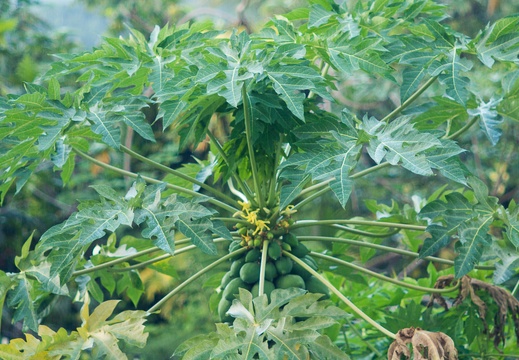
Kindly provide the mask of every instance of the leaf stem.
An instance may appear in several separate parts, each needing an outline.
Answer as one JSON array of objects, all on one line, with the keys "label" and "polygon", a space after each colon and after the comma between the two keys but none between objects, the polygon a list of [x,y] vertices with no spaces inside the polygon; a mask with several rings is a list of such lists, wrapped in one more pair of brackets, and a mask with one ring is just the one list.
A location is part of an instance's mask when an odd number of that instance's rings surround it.
[{"label": "leaf stem", "polygon": [[[386,167],[391,164],[387,162],[383,162],[385,163],[378,164],[367,169],[358,172],[350,176],[350,178],[355,179],[369,174],[378,170]],[[331,178],[323,181],[319,183],[313,185],[301,191],[301,192],[297,197],[305,196],[308,193],[326,186],[331,182],[335,180],[335,176]],[[299,208],[307,203],[331,190],[328,186],[327,188],[320,190],[315,196],[307,198],[301,201],[302,203],[295,205],[298,209]]]},{"label": "leaf stem", "polygon": [[226,195],[220,191],[206,184],[179,171],[166,166],[159,163],[139,154],[123,145],[120,146],[122,151],[134,158],[159,170],[164,172],[178,177],[191,183],[199,186],[205,190],[229,204],[231,204],[236,207],[240,207],[237,201]]},{"label": "leaf stem", "polygon": [[427,227],[420,225],[406,224],[385,222],[381,222],[368,220],[346,219],[335,219],[331,220],[299,220],[294,223],[289,229],[294,229],[302,227],[314,226],[329,225],[339,224],[358,225],[362,225],[382,227],[394,228],[410,230],[419,231],[425,231]]},{"label": "leaf stem", "polygon": [[388,162],[384,162],[371,167],[364,170],[360,171],[357,173],[351,175],[350,178],[355,179],[362,177],[376,171],[389,166],[392,165]]},{"label": "leaf stem", "polygon": [[211,131],[207,130],[207,134],[211,141],[215,146],[219,154],[227,165],[232,174],[233,177],[242,191],[249,201],[253,200],[253,196],[248,185],[242,181],[242,180],[235,171],[232,170],[231,164],[228,158],[220,144],[217,138],[213,135]]},{"label": "leaf stem", "polygon": [[305,198],[295,205],[294,206],[293,210],[299,210],[301,207],[317,198],[321,197],[323,195],[332,189],[330,187],[326,187],[316,192]]},{"label": "leaf stem", "polygon": [[375,233],[361,230],[341,225],[336,224],[332,225],[329,225],[334,228],[340,229],[347,232],[364,236],[368,237],[383,238],[389,237],[396,234],[400,231],[400,229],[396,229],[392,231],[383,233]]},{"label": "leaf stem", "polygon": [[[324,241],[333,242],[344,243],[356,246],[372,248],[386,252],[390,252],[414,258],[419,258],[419,254],[414,252],[402,249],[366,242],[351,239],[339,238],[335,237],[315,236],[298,236],[298,241]],[[431,256],[423,257],[423,260],[449,265],[454,265],[454,261]],[[484,270],[495,270],[495,266],[489,266],[479,265],[474,267],[477,269]]]},{"label": "leaf stem", "polygon": [[330,282],[300,259],[295,256],[287,251],[283,250],[283,254],[291,259],[297,263],[314,276],[333,292],[342,301],[349,307],[358,315],[378,330],[387,336],[393,339],[396,339],[396,335],[381,325],[370,317],[359,308],[330,283]]},{"label": "leaf stem", "polygon": [[[122,175],[127,176],[132,178],[136,178],[140,177],[144,180],[149,183],[156,184],[164,183],[164,182],[153,178],[127,171],[103,162],[96,159],[88,155],[75,147],[73,149],[77,155],[105,169],[113,171]],[[167,187],[171,189],[182,193],[200,197],[207,197],[207,202],[208,202],[220,208],[229,211],[230,213],[234,213],[239,210],[232,206],[213,198],[208,197],[204,195],[188,189],[168,183],[165,183]]]},{"label": "leaf stem", "polygon": [[[169,258],[180,254],[197,248],[197,245],[190,245],[174,251],[174,253],[172,254],[167,253],[152,259],[136,264],[123,268],[111,269],[110,272],[123,272],[140,268],[145,267],[156,262],[162,261]],[[214,243],[215,242],[229,241],[223,238],[214,239]]]},{"label": "leaf stem", "polygon": [[457,138],[467,131],[470,127],[475,124],[478,118],[479,117],[475,116],[466,124],[461,128],[452,134],[445,137],[447,139],[448,139],[452,140]]},{"label": "leaf stem", "polygon": [[250,104],[250,100],[248,96],[245,83],[242,88],[242,93],[244,116],[245,131],[250,163],[251,169],[257,201],[260,209],[264,209],[265,205],[263,197],[260,191],[261,188],[260,183],[255,156],[252,140],[252,120]]},{"label": "leaf stem", "polygon": [[458,289],[460,282],[458,282],[458,285],[452,287],[441,289],[432,288],[424,287],[417,285],[411,284],[392,278],[386,276],[370,270],[349,262],[330,256],[314,252],[310,252],[312,256],[316,257],[348,267],[364,273],[383,281],[389,282],[399,286],[419,291],[431,293],[447,293],[452,292]]},{"label": "leaf stem", "polygon": [[74,277],[82,275],[100,270],[114,266],[124,262],[126,262],[135,258],[153,253],[162,250],[157,247],[152,247],[127,256],[123,257],[104,263],[88,268],[83,269],[72,272],[72,277]]},{"label": "leaf stem", "polygon": [[178,293],[184,288],[212,269],[231,258],[244,252],[248,250],[244,247],[239,249],[220,258],[199,271],[187,279],[174,289],[170,292],[154,305],[146,312],[152,313],[158,310],[166,302],[172,297]]},{"label": "leaf stem", "polygon": [[[126,262],[139,257],[153,253],[154,252],[161,251],[163,250],[157,247],[152,247],[123,257],[97,265],[87,268],[75,271],[72,273],[72,277],[78,276],[93,272],[114,266],[124,262]],[[174,242],[175,245],[181,245],[190,242],[190,238],[182,238]]]},{"label": "leaf stem", "polygon": [[265,275],[267,259],[267,255],[269,243],[269,239],[265,239],[263,242],[262,257],[261,255],[260,272],[259,285],[258,296],[260,296],[264,293]]},{"label": "leaf stem", "polygon": [[437,77],[438,76],[433,76],[435,77],[432,77],[427,81],[418,89],[403,103],[390,113],[381,120],[383,122],[388,122],[390,121],[417,99],[424,91],[436,81]]}]

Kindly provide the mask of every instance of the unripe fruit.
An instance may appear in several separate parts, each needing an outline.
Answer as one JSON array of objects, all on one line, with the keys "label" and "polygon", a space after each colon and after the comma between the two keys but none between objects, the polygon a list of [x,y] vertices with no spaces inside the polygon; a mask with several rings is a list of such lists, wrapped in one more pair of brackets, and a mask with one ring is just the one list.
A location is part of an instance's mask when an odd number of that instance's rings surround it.
[{"label": "unripe fruit", "polygon": [[277,278],[275,282],[276,288],[283,289],[285,289],[293,287],[304,289],[306,289],[305,283],[304,281],[300,276],[292,274],[288,274]]},{"label": "unripe fruit", "polygon": [[[271,292],[275,289],[275,285],[271,282],[269,281],[265,281],[264,286],[264,292],[267,296],[270,301],[270,296]],[[251,291],[252,295],[254,298],[258,296],[259,294],[259,282],[252,287]]]},{"label": "unripe fruit", "polygon": [[271,281],[278,275],[278,272],[273,262],[268,262],[266,263],[265,272],[265,279]]},{"label": "unripe fruit", "polygon": [[229,272],[233,278],[234,278],[239,276],[239,272],[242,266],[245,262],[245,258],[243,256],[242,258],[235,260],[231,265]]},{"label": "unripe fruit", "polygon": [[245,262],[254,262],[258,260],[261,256],[261,252],[259,249],[255,248],[254,248],[250,250],[249,250],[246,255],[245,258]]},{"label": "unripe fruit", "polygon": [[225,289],[225,288],[228,284],[233,278],[232,274],[229,272],[227,272],[223,277],[221,281],[221,283],[220,287],[223,289]]},{"label": "unripe fruit", "polygon": [[230,301],[232,301],[235,297],[235,295],[239,293],[239,288],[250,289],[250,286],[249,286],[239,278],[236,278],[231,280],[223,292],[222,297]]},{"label": "unripe fruit", "polygon": [[310,251],[309,250],[304,244],[300,243],[298,244],[300,245],[293,247],[291,253],[299,258],[302,258],[308,254],[309,254]]},{"label": "unripe fruit", "polygon": [[275,261],[275,265],[276,269],[277,270],[279,275],[283,275],[288,274],[291,272],[293,266],[293,262],[290,258],[286,257],[282,257]]},{"label": "unripe fruit", "polygon": [[261,246],[263,240],[261,238],[257,237],[253,240],[253,246],[256,247],[256,248]]},{"label": "unripe fruit", "polygon": [[218,314],[221,321],[222,322],[227,322],[232,323],[235,319],[231,316],[226,314],[226,313],[229,309],[231,305],[231,301],[228,300],[224,298],[222,298],[219,303],[218,306]]},{"label": "unripe fruit", "polygon": [[320,299],[329,299],[330,297],[330,293],[329,288],[320,281],[316,278],[316,277],[312,276],[311,277],[305,280],[306,288],[310,293],[317,293],[325,295]]},{"label": "unripe fruit", "polygon": [[246,263],[241,267],[240,272],[240,279],[246,283],[251,284],[255,283],[259,280],[260,270],[260,265],[256,262],[248,262],[250,263]]},{"label": "unripe fruit", "polygon": [[299,245],[299,242],[297,238],[294,234],[290,233],[286,233],[288,234],[283,235],[283,242],[288,244],[292,247],[295,247]]},{"label": "unripe fruit", "polygon": [[273,243],[269,244],[268,251],[268,255],[271,259],[276,260],[281,256],[281,249],[280,245],[276,242],[271,242]]}]

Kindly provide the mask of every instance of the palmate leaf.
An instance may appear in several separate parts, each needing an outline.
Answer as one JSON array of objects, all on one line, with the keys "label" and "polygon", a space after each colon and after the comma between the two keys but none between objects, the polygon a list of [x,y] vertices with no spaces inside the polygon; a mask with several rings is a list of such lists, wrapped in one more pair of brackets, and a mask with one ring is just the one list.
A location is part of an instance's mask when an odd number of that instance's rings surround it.
[{"label": "palmate leaf", "polygon": [[281,178],[287,180],[287,182],[282,182],[280,193],[280,208],[284,209],[287,206],[300,194],[303,189],[305,185],[310,179],[310,175],[306,174],[303,170],[292,168],[286,168],[280,175]]},{"label": "palmate leaf", "polygon": [[435,97],[433,105],[421,113],[412,120],[418,130],[430,130],[437,129],[441,124],[450,122],[454,125],[459,126],[466,123],[469,118],[466,108],[461,104],[451,99],[442,97]]},{"label": "palmate leaf", "polygon": [[458,55],[456,47],[454,47],[450,53],[449,51],[447,60],[432,64],[430,72],[432,76],[438,76],[439,81],[447,86],[446,95],[461,104],[466,105],[469,97],[469,89],[468,91],[469,79],[466,77],[461,75],[461,72],[468,72],[472,68],[473,64],[470,60],[462,58]]},{"label": "palmate leaf", "polygon": [[476,109],[468,109],[467,111],[469,115],[474,116],[478,116],[480,120],[480,127],[483,131],[492,144],[492,145],[496,145],[502,134],[502,130],[498,127],[502,124],[503,120],[496,110],[496,106],[499,106],[500,100],[496,99],[492,99],[487,102],[481,101]]},{"label": "palmate leaf", "polygon": [[466,222],[461,225],[458,233],[459,241],[456,246],[456,250],[458,254],[454,261],[455,274],[456,278],[460,278],[465,275],[474,268],[481,258],[484,252],[490,245],[491,240],[489,235],[490,225],[492,221],[492,217],[488,217],[471,222]]},{"label": "palmate leaf", "polygon": [[88,308],[88,298],[81,311],[81,315],[83,322],[82,326],[69,334],[65,329],[61,328],[56,332],[45,326],[38,326],[38,338],[26,333],[26,340],[18,339],[11,340],[9,344],[0,344],[0,355],[4,360],[27,359],[49,359],[58,360],[62,359],[79,360],[87,351],[95,358],[117,359],[123,360],[128,358],[119,347],[119,340],[133,346],[144,347],[148,336],[144,331],[144,324],[147,313],[143,311],[124,311],[110,320],[107,320],[112,314],[118,301],[109,301],[102,303],[89,315]]},{"label": "palmate leaf", "polygon": [[458,146],[456,142],[445,139],[440,139],[442,146],[431,149],[426,151],[426,155],[427,161],[433,169],[437,169],[442,175],[449,179],[465,185],[467,184],[466,179],[469,175],[469,171],[465,167],[457,156],[465,150]]},{"label": "palmate leaf", "polygon": [[[232,327],[226,324],[217,324],[217,332],[188,340],[178,347],[174,355],[184,355],[183,359],[279,359],[307,360],[311,354],[317,359],[349,359],[347,355],[343,353],[325,336],[317,331],[328,327],[335,323],[334,319],[345,317],[345,312],[334,306],[328,301],[317,301],[322,295],[314,294],[307,294],[303,289],[295,288],[277,289],[271,293],[271,301],[264,295],[253,299],[251,293],[244,289],[240,289],[239,299],[234,301],[228,313],[236,318]],[[302,322],[294,322],[294,316],[302,316],[310,318]]]},{"label": "palmate leaf", "polygon": [[208,229],[212,229],[212,223],[209,219],[205,218],[194,220],[188,214],[180,216],[176,223],[178,230],[191,239],[192,242],[204,252],[211,255],[217,255],[217,250],[211,236],[207,231]]},{"label": "palmate leaf", "polygon": [[15,279],[16,285],[12,291],[8,295],[7,300],[7,304],[10,308],[15,309],[13,317],[14,322],[23,320],[23,327],[26,329],[36,330],[39,323],[39,315],[36,308],[37,304],[36,300],[37,294],[35,287],[39,285],[26,276],[25,273],[19,273]]},{"label": "palmate leaf", "polygon": [[119,119],[112,116],[107,116],[107,113],[101,110],[89,112],[86,117],[92,124],[92,130],[93,132],[102,136],[102,140],[109,146],[115,149],[119,149],[121,142],[121,132],[118,123]]},{"label": "palmate leaf", "polygon": [[349,34],[345,34],[335,40],[329,40],[327,44],[327,54],[332,65],[338,70],[346,75],[350,75],[355,71],[360,69],[370,74],[379,74],[391,80],[394,80],[391,74],[391,69],[382,59],[378,51],[380,50],[379,39],[356,37],[350,40]]},{"label": "palmate leaf", "polygon": [[336,15],[336,13],[331,11],[328,11],[318,4],[314,4],[310,7],[310,11],[308,21],[308,28],[311,28],[318,27],[323,24],[326,24],[330,18],[332,16]]},{"label": "palmate leaf", "polygon": [[409,117],[402,116],[389,123],[381,122],[373,118],[368,118],[364,119],[361,129],[365,130],[367,134],[371,135],[368,146],[368,152],[375,162],[379,163],[385,158],[390,164],[395,165],[401,163],[402,166],[412,172],[421,175],[433,175],[431,164],[427,160],[426,151],[441,145],[441,141],[431,134],[417,131],[409,121]]},{"label": "palmate leaf", "polygon": [[485,28],[483,32],[479,34],[476,40],[479,40],[476,45],[477,55],[481,62],[490,68],[494,65],[495,60],[518,62],[519,48],[518,26],[519,22],[519,16],[512,16],[497,20],[494,24]]},{"label": "palmate leaf", "polygon": [[304,120],[304,108],[303,103],[305,96],[300,90],[310,90],[316,87],[314,85],[310,80],[302,78],[293,78],[282,75],[283,76],[277,76],[269,74],[269,77],[277,94],[281,97],[286,104],[289,110],[299,119]]},{"label": "palmate leaf", "polygon": [[233,336],[229,336],[222,339],[218,342],[211,353],[211,357],[209,358],[220,359],[229,358],[229,356],[240,354],[240,359],[251,360],[256,358],[266,360],[275,358],[280,355],[272,349],[269,349],[267,342],[263,341],[263,337],[257,334],[253,326],[249,326],[246,330],[238,333],[233,332]]}]

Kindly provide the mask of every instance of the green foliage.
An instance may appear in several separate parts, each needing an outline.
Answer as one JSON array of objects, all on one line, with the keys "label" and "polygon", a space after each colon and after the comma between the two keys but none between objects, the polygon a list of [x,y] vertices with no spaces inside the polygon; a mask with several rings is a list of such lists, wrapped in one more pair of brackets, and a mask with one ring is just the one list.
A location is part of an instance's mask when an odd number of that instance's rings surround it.
[{"label": "green foliage", "polygon": [[[496,147],[509,142],[505,129],[518,119],[517,15],[495,21],[472,39],[442,23],[446,9],[432,1],[359,1],[352,5],[322,0],[269,21],[262,30],[250,34],[236,29],[226,34],[207,22],[153,28],[148,39],[136,29],[127,37],[107,38],[99,48],[76,55],[63,54],[44,77],[44,85],[27,84],[25,94],[0,98],[0,200],[10,199],[11,191],[20,192],[42,165],[51,164],[65,184],[82,171],[83,160],[135,182],[125,193],[112,181],[90,183],[99,198],[83,200],[68,219],[48,229],[31,248],[31,236],[15,261],[18,273],[0,273],[2,296],[16,320],[34,332],[59,295],[88,303],[90,296],[102,303],[92,315],[82,310],[83,326],[71,334],[40,328],[41,340],[29,335],[2,347],[9,353],[39,351],[63,342],[73,358],[78,358],[79,342],[90,337],[93,358],[123,358],[116,338],[142,347],[134,332],[142,334],[143,312],[121,313],[106,323],[117,303],[104,298],[126,296],[138,307],[145,288],[143,279],[147,270],[176,277],[177,254],[196,249],[215,258],[148,308],[148,314],[166,308],[167,301],[200,277],[233,259],[232,267],[209,302],[226,324],[217,324],[217,332],[187,341],[175,353],[184,358],[342,358],[379,355],[399,329],[414,327],[419,320],[435,329],[438,319],[461,319],[469,327],[482,312],[424,312],[419,304],[423,293],[454,293],[458,288],[444,288],[436,269],[429,264],[426,277],[408,276],[405,264],[390,270],[403,272],[403,281],[366,268],[378,252],[445,264],[461,283],[469,275],[504,285],[518,278],[519,211],[515,201],[501,201],[466,160],[470,153],[468,136]],[[392,111],[355,112],[334,101],[339,91],[355,88],[359,78],[386,86],[401,97]],[[164,140],[174,138],[181,150],[210,142],[208,159],[175,170],[169,166],[173,156],[159,146]],[[460,351],[486,353],[474,347],[475,339],[484,336],[480,327],[464,328],[453,326],[448,335],[466,342],[457,344]],[[329,202],[329,192],[336,198],[331,216],[322,216],[305,205]],[[487,68],[496,69],[495,91],[487,91],[478,74]],[[394,180],[388,184],[394,197],[390,206],[377,197],[379,185]],[[306,283],[346,309],[346,313],[304,290]],[[161,154],[147,156],[132,149],[146,143]],[[114,160],[104,160],[88,155],[100,149],[116,156]],[[362,189],[364,205],[373,215],[359,210],[357,189]],[[62,79],[75,77],[78,87],[69,91]],[[400,206],[399,193],[413,198]],[[217,244],[230,242],[228,255]],[[369,276],[378,279],[375,287],[367,285]],[[494,325],[504,332],[505,319]],[[217,285],[220,274],[208,282]],[[511,304],[511,318],[518,312]]]},{"label": "green foliage", "polygon": [[21,339],[14,339],[8,344],[0,344],[0,354],[4,360],[12,360],[26,358],[65,359],[80,359],[86,351],[90,352],[94,358],[128,359],[119,347],[118,342],[122,341],[130,345],[142,348],[145,344],[148,334],[143,332],[146,313],[142,311],[122,311],[108,321],[119,301],[113,300],[102,303],[89,314],[89,300],[84,303],[81,312],[82,326],[70,333],[61,327],[57,332],[43,325],[38,326],[38,338],[28,333],[25,341]]},{"label": "green foliage", "polygon": [[[217,332],[192,338],[177,348],[174,355],[179,355],[186,359],[221,359],[239,356],[245,359],[272,359],[282,356],[288,359],[305,359],[310,356],[321,359],[350,359],[335,346],[328,337],[320,334],[318,330],[331,326],[339,319],[345,315],[341,310],[333,306],[329,302],[317,301],[320,295],[312,294],[306,294],[300,289],[293,288],[284,290],[279,289],[272,292],[270,304],[267,300],[267,295],[253,298],[247,290],[240,290],[239,300],[234,300],[229,312],[235,319],[232,327],[225,324],[217,324]],[[300,316],[309,317],[304,321],[295,323],[294,318]]]}]

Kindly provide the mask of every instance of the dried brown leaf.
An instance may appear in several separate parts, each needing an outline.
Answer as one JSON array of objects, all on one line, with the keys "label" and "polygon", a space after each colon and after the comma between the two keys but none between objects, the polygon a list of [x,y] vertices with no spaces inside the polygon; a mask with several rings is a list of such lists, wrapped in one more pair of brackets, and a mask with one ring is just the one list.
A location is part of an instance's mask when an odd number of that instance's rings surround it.
[{"label": "dried brown leaf", "polygon": [[[468,298],[477,306],[480,320],[482,321],[486,333],[488,333],[488,325],[486,321],[486,316],[488,305],[477,295],[477,291],[488,293],[498,307],[498,311],[494,318],[494,325],[492,330],[489,335],[494,341],[494,345],[497,349],[500,344],[505,345],[505,327],[508,314],[512,318],[514,325],[517,342],[519,345],[519,301],[510,293],[507,290],[480,280],[464,276],[458,281],[461,281],[457,298],[453,301],[453,306],[458,305]],[[435,288],[441,289],[451,285],[458,280],[454,279],[454,275],[440,276],[435,284]],[[435,301],[448,311],[447,300],[440,294],[433,294],[428,305],[431,306]]]},{"label": "dried brown leaf", "polygon": [[412,345],[414,360],[458,360],[457,351],[451,338],[445,334],[440,332],[429,332],[415,327],[402,329],[398,332],[395,340],[390,346],[388,350],[388,360],[400,360],[403,355],[406,359],[410,359],[411,355],[408,344]]}]

